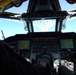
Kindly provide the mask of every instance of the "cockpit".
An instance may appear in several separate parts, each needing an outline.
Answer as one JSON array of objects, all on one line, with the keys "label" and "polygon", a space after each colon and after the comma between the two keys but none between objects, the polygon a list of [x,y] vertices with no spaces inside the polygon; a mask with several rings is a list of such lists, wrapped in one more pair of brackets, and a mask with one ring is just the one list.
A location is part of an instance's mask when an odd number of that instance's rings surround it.
[{"label": "cockpit", "polygon": [[[31,63],[34,64],[36,63],[39,58],[40,60],[41,55],[45,53],[47,53],[52,54],[53,58],[53,63],[54,68],[58,69],[60,64],[64,65],[67,60],[68,64],[70,63],[70,69],[67,65],[68,68],[74,72],[76,70],[74,65],[76,65],[76,38],[75,23],[76,11],[74,10],[71,11],[66,7],[62,9],[61,5],[63,5],[61,0],[27,0],[29,1],[23,0],[8,0],[7,2],[5,1],[2,6],[0,4],[1,9],[0,10],[0,18],[1,22],[0,23],[2,24],[1,26],[5,29],[1,29],[1,31],[2,41],[3,41],[7,42],[10,47],[14,49],[16,53],[17,53]],[[27,1],[28,8],[26,14],[24,11],[21,13],[13,13],[7,11],[12,10],[9,8],[19,7],[23,4],[21,3],[26,3]],[[75,4],[76,7],[76,1],[74,0],[67,0],[63,2],[65,2],[69,5]],[[8,32],[6,36],[6,28]],[[10,24],[11,25],[7,25],[6,23]],[[14,34],[13,32],[15,32],[15,36]],[[4,23],[6,21],[8,22]],[[4,24],[6,24],[5,27]],[[23,7],[22,9],[24,10]],[[19,10],[21,10],[20,8]],[[14,23],[15,21],[16,23]],[[15,24],[15,26],[13,25]],[[10,34],[8,34],[9,32]],[[9,35],[9,37],[7,36]],[[2,0],[0,1],[1,2]],[[5,19],[7,20],[4,20]],[[12,21],[9,21],[10,20]],[[12,34],[14,35],[11,35]]]}]

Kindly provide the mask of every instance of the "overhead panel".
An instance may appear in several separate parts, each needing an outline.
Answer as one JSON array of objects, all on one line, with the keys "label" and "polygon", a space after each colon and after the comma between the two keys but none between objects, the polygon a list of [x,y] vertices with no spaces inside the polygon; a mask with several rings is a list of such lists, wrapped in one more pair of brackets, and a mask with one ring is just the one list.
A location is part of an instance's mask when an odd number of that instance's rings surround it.
[{"label": "overhead panel", "polygon": [[41,11],[49,11],[47,10],[52,11],[61,11],[61,8],[58,0],[29,0],[29,4],[28,7],[27,12],[30,13]]}]

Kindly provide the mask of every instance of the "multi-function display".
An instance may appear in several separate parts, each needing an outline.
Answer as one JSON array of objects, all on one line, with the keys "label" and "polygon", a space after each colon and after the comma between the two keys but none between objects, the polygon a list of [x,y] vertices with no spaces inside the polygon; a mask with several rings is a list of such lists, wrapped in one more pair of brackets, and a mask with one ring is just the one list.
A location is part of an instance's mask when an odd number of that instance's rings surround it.
[{"label": "multi-function display", "polygon": [[73,39],[60,39],[60,48],[63,49],[73,49],[74,47]]}]

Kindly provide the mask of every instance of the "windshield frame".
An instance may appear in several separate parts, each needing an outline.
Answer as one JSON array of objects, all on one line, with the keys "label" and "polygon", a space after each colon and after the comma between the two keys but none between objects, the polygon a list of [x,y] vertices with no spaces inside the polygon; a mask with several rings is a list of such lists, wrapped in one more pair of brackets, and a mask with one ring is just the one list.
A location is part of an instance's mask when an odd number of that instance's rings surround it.
[{"label": "windshield frame", "polygon": [[[33,27],[33,31],[36,32],[55,32],[56,23],[56,19],[42,19],[40,20],[36,20],[32,21]],[[50,28],[52,29],[49,29]]]},{"label": "windshield frame", "polygon": [[[54,19],[50,18],[52,19],[38,19],[34,20],[30,19],[31,20],[27,19],[29,20],[23,20],[25,21],[28,32],[29,33],[35,32],[33,33],[37,32],[35,31],[33,22],[36,21],[41,20],[39,21],[44,20],[42,21],[47,20],[55,20],[55,25],[53,26],[55,26],[53,31],[49,30],[51,31],[40,31],[43,32],[61,32],[62,30],[62,25],[65,18],[52,18]],[[39,30],[38,32],[40,32]]]}]

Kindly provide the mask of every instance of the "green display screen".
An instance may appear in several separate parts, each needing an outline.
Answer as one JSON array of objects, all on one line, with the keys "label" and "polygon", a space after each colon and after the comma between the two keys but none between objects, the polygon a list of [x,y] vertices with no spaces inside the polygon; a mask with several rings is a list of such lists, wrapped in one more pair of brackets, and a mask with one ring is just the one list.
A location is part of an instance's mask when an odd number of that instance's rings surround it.
[{"label": "green display screen", "polygon": [[63,49],[70,49],[68,48],[72,49],[74,48],[74,46],[73,39],[61,39],[60,42],[60,48]]},{"label": "green display screen", "polygon": [[19,40],[18,43],[18,49],[29,49],[30,44],[29,40]]}]

